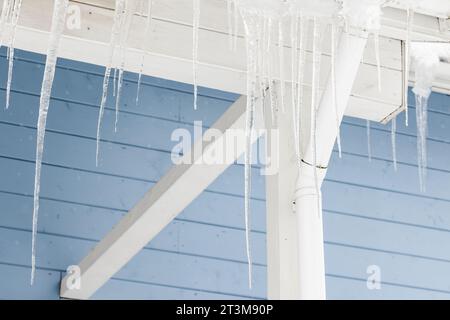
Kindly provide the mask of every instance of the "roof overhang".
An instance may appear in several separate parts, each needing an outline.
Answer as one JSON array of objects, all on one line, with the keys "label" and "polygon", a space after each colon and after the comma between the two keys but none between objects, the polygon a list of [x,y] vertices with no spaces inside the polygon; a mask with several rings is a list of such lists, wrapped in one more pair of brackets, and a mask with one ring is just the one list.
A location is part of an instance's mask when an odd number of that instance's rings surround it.
[{"label": "roof overhang", "polygon": [[[380,40],[382,76],[382,91],[378,92],[376,62],[373,44],[370,40],[352,92],[346,115],[385,123],[402,109],[402,48],[401,41],[406,38],[406,15],[405,10],[387,7],[383,9],[382,27]],[[152,27],[148,44],[144,74],[151,76],[187,83],[193,83],[192,68],[192,0],[154,0]],[[198,75],[198,84],[202,86],[239,94],[246,94],[245,43],[242,34],[238,38],[236,51],[230,50],[228,39],[228,20],[225,0],[209,0],[201,2],[201,8]],[[106,65],[114,4],[113,0],[80,0],[70,2],[79,6],[82,20],[80,29],[66,29],[60,48],[60,57],[100,65]],[[46,54],[48,40],[53,0],[28,1],[24,0],[16,38],[16,48]],[[414,19],[413,40],[442,41],[450,41],[449,22],[445,17],[435,17],[418,13]],[[132,72],[138,72],[140,68],[145,20],[144,16],[136,16],[130,32],[126,57],[125,69]],[[440,70],[435,89],[440,92],[450,93],[450,66],[444,65]],[[330,61],[329,48],[325,48],[323,55],[323,75],[328,73]],[[320,83],[323,87],[327,80],[325,75]],[[290,71],[285,72],[288,81]],[[286,42],[286,52],[290,45]]]}]

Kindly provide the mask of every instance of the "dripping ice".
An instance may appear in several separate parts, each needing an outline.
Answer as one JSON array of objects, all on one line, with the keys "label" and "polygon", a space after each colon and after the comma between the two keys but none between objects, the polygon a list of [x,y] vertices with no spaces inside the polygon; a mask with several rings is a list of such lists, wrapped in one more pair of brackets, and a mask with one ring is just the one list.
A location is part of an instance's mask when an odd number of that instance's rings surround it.
[{"label": "dripping ice", "polygon": [[[151,24],[152,16],[152,12],[153,0],[148,0],[147,9],[147,13],[145,29],[144,34],[142,54],[141,63],[138,78],[136,97],[136,105],[138,105],[142,78],[145,61],[146,55],[146,45],[149,34]],[[145,1],[141,0],[142,2],[142,7],[144,7]]]},{"label": "dripping ice", "polygon": [[[116,113],[115,124],[115,132],[117,129],[118,116],[120,100],[120,94],[123,78],[126,41],[131,23],[132,17],[136,10],[137,2],[128,0],[116,0],[115,5],[115,9],[113,21],[113,25],[110,38],[108,58],[105,71],[102,88],[102,93],[97,126],[96,145],[96,165],[99,166],[99,150],[101,127],[107,100],[109,83],[111,75],[111,71],[114,66],[114,59],[117,47],[119,47],[121,61],[119,63],[119,68],[115,67],[113,80],[115,84],[117,79],[117,93],[115,87],[114,89],[116,101],[115,106]],[[117,73],[120,74],[116,77]]]},{"label": "dripping ice", "polygon": [[[250,289],[252,285],[252,264],[250,234],[251,227],[250,208],[251,180],[251,164],[252,160],[251,151],[251,147],[253,138],[254,122],[255,106],[268,91],[271,96],[271,114],[274,115],[275,101],[272,95],[273,91],[273,49],[271,43],[273,21],[279,21],[276,25],[278,36],[278,58],[280,70],[283,63],[283,52],[282,48],[283,32],[281,28],[281,18],[277,9],[274,13],[273,8],[262,2],[255,5],[247,1],[236,0],[233,5],[238,8],[244,22],[247,53],[247,100],[245,134],[246,140],[245,144],[244,185],[244,207],[246,251],[248,266],[248,275]],[[278,8],[279,4],[273,5]]]},{"label": "dripping ice", "polygon": [[42,159],[44,148],[44,142],[46,123],[55,71],[58,54],[59,43],[65,26],[65,21],[69,0],[55,0],[54,4],[50,38],[47,53],[43,80],[41,89],[37,130],[36,162],[34,195],[33,208],[32,233],[31,280],[31,284],[34,284],[36,259],[36,241],[39,205],[40,183]]},{"label": "dripping ice", "polygon": [[[8,65],[8,69],[6,91],[6,102],[5,106],[8,110],[10,103],[10,96],[13,70],[15,49],[14,48],[16,31],[21,8],[22,4],[22,0],[4,0],[2,10],[0,18],[0,46],[5,45],[8,47],[7,52]],[[4,37],[7,36],[7,39]]]},{"label": "dripping ice", "polygon": [[193,62],[193,75],[194,97],[194,110],[197,110],[198,106],[197,104],[198,94],[197,76],[198,74],[198,59],[199,31],[200,9],[200,0],[193,0],[193,50],[192,54]]},{"label": "dripping ice", "polygon": [[[247,52],[247,100],[246,123],[245,178],[245,190],[244,198],[245,206],[246,250],[249,272],[249,286],[251,286],[252,270],[250,243],[250,206],[251,156],[250,152],[254,122],[255,107],[265,95],[270,95],[270,114],[264,114],[264,118],[270,116],[274,119],[276,112],[285,112],[285,84],[290,81],[291,88],[292,118],[294,131],[296,156],[300,161],[300,135],[303,119],[301,106],[304,101],[303,83],[305,70],[306,40],[310,22],[313,22],[314,43],[313,48],[313,66],[311,94],[313,98],[311,102],[310,128],[312,137],[315,137],[315,113],[320,101],[320,77],[322,48],[322,37],[328,20],[315,17],[299,11],[293,3],[285,2],[236,0],[232,3],[238,8],[244,23]],[[293,48],[290,63],[290,79],[287,79],[285,71],[285,49],[286,39]],[[285,32],[283,24],[290,20],[290,33]],[[319,215],[321,211],[320,196],[320,190],[316,190],[318,197]],[[281,97],[276,97],[275,85],[279,87]],[[316,189],[319,189],[317,171],[315,175]],[[231,34],[230,21],[229,17],[228,22],[228,33]],[[333,21],[333,31],[335,37],[337,32]],[[336,105],[336,125],[339,126]],[[230,3],[227,10],[231,15]],[[340,150],[340,138],[338,144]],[[286,38],[289,33],[290,39]]]},{"label": "dripping ice", "polygon": [[411,55],[415,76],[415,83],[412,91],[415,96],[417,135],[417,153],[420,189],[423,193],[426,188],[427,148],[426,149],[427,129],[427,115],[428,101],[436,72],[440,62],[443,59],[447,60],[450,59],[450,43],[437,43],[411,42]]}]

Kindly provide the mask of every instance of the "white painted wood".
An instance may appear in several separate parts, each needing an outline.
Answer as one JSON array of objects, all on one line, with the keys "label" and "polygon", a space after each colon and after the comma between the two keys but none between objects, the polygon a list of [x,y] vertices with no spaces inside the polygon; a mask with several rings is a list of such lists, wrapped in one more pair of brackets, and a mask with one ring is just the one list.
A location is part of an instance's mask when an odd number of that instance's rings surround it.
[{"label": "white painted wood", "polygon": [[[298,255],[298,238],[296,216],[293,211],[293,197],[298,170],[295,152],[295,143],[293,134],[292,110],[290,88],[287,88],[285,99],[286,113],[278,112],[275,120],[266,119],[266,126],[271,129],[266,132],[267,146],[274,144],[279,147],[272,149],[278,154],[267,154],[271,165],[278,168],[277,174],[266,175],[266,221],[267,279],[267,299],[286,299],[291,300],[299,298]],[[277,95],[281,94],[279,89]]]},{"label": "white painted wood", "polygon": [[[322,202],[320,189],[327,170],[330,157],[347,104],[353,84],[356,79],[360,60],[363,54],[367,38],[362,36],[354,36],[343,32],[337,50],[335,67],[336,73],[336,93],[334,93],[331,78],[327,79],[327,86],[318,106],[315,117],[316,127],[311,130],[311,134],[302,153],[302,160],[299,165],[298,176],[295,186],[295,209],[297,221],[298,243],[298,263],[299,299],[326,299],[325,278],[325,269],[323,223],[321,208]],[[333,103],[335,97],[336,107]]]},{"label": "white painted wood", "polygon": [[[214,148],[219,148],[226,140],[230,141],[237,132],[233,130],[245,130],[245,116],[246,98],[242,97],[227,110],[224,114],[205,134],[203,139],[195,143],[196,148],[203,146],[200,152],[190,152],[185,155],[186,159],[193,159],[193,164],[185,164],[175,165],[129,212],[99,243],[80,263],[81,273],[81,288],[70,290],[67,286],[67,282],[70,278],[66,276],[61,283],[61,297],[75,299],[87,299],[120,269],[166,226],[230,165],[245,151],[245,143],[237,143],[235,157],[228,163],[210,165],[202,163],[202,156]],[[255,128],[259,129],[263,125],[262,114],[259,110],[255,122]],[[206,138],[218,130],[223,133],[211,141]],[[254,136],[254,141],[262,131],[258,130]]]},{"label": "white painted wood", "polygon": [[[403,10],[391,8],[384,8],[383,22],[380,41],[383,82],[383,89],[380,94],[377,89],[375,58],[373,43],[369,41],[347,111],[348,115],[376,121],[384,121],[393,113],[397,112],[401,105],[401,52],[400,39],[404,39],[406,17]],[[154,0],[154,15],[152,31],[148,41],[148,53],[143,74],[192,84],[192,0]],[[201,7],[198,84],[203,86],[240,94],[246,94],[245,45],[242,36],[243,27],[240,26],[236,53],[228,48],[226,1],[222,0],[202,0]],[[111,27],[114,1],[110,0],[80,0],[71,2],[79,6],[81,14],[81,29],[66,30],[62,43],[60,53],[61,57],[102,65],[107,61],[107,53]],[[24,0],[16,41],[17,48],[45,54],[46,50],[52,7],[52,0]],[[145,22],[145,16],[136,16],[130,34],[125,69],[137,73],[140,69],[141,51],[144,41],[142,32]],[[418,40],[450,40],[450,33],[440,33],[438,19],[428,16],[416,14],[413,39]],[[448,75],[440,78],[438,88],[440,92],[450,91],[450,83]],[[323,74],[329,71],[329,45],[324,50]],[[324,43],[329,43],[329,34],[325,34]],[[289,37],[286,37],[286,49],[289,49]],[[290,71],[286,70],[285,74],[289,80]],[[290,26],[286,26],[287,34]],[[321,82],[322,88],[326,84]]]},{"label": "white painted wood", "polygon": [[[148,40],[148,53],[143,74],[192,84],[192,2],[188,0],[175,0],[169,1],[155,0],[154,10],[155,15],[150,36]],[[226,7],[224,0],[202,1],[201,27],[200,34],[198,85],[241,94],[246,94],[245,43],[239,36],[236,53],[228,47]],[[349,102],[348,115],[365,118],[375,121],[381,121],[401,106],[401,81],[400,62],[401,53],[399,41],[381,37],[383,90],[380,94],[377,90],[376,67],[373,47],[370,41],[359,73],[357,83]],[[112,22],[112,11],[113,1],[99,0],[84,0],[75,2],[80,7],[82,20],[80,30],[66,30],[62,43],[60,53],[61,57],[102,65],[107,61],[108,44]],[[17,48],[45,54],[46,49],[52,0],[24,0],[16,41]],[[136,16],[129,37],[125,68],[129,71],[138,72],[140,68],[143,35],[140,30],[144,29],[145,17]],[[324,47],[323,66],[323,75],[329,71],[329,49]],[[289,81],[289,66],[287,65],[286,76]],[[309,77],[305,76],[305,85],[309,85]],[[371,112],[367,113],[367,106],[370,106]],[[290,51],[286,43],[287,56]],[[329,43],[326,38],[323,43]],[[322,88],[326,82],[321,82]]]}]

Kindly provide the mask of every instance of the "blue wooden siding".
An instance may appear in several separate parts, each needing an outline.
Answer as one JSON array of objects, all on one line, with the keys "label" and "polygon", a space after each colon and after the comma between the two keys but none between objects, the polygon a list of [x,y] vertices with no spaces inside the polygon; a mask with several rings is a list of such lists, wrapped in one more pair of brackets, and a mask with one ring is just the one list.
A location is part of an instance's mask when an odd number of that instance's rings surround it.
[{"label": "blue wooden siding", "polygon": [[[59,282],[67,266],[78,262],[132,206],[170,168],[171,132],[178,127],[192,131],[193,120],[202,120],[207,127],[238,97],[226,93],[205,89],[200,90],[199,111],[192,111],[192,86],[148,77],[144,78],[140,105],[135,107],[136,75],[127,74],[123,94],[118,132],[114,134],[114,112],[112,102],[105,113],[102,137],[100,167],[95,167],[95,136],[103,68],[71,61],[59,61],[48,122],[44,160],[38,242],[37,283],[29,287],[32,201],[36,123],[44,57],[19,51],[14,71],[13,91],[10,110],[0,110],[0,298],[34,298],[57,299]],[[427,193],[421,194],[418,189],[414,116],[409,127],[403,126],[403,115],[398,120],[398,171],[394,172],[391,154],[389,126],[372,125],[372,161],[368,162],[364,121],[346,118],[342,127],[343,159],[334,154],[323,190],[328,298],[450,298],[450,132],[450,97],[434,94],[430,102],[429,163]],[[243,225],[243,166],[236,164],[231,167],[101,289],[96,293],[95,298],[177,299],[266,298],[266,279],[264,179],[254,170],[252,202],[253,216],[254,289],[248,290]],[[382,290],[367,290],[366,267],[377,264],[381,268]],[[3,50],[0,59],[0,102],[5,99],[6,63]]]}]

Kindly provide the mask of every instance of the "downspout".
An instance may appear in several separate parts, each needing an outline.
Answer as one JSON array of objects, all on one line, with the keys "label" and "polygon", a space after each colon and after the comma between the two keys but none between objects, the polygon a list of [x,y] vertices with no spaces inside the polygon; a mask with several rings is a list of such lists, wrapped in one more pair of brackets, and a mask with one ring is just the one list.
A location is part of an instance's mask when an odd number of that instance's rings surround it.
[{"label": "downspout", "polygon": [[[337,121],[335,108],[333,100],[332,80],[330,76],[316,114],[315,149],[313,140],[311,136],[302,153],[302,158],[300,162],[295,194],[295,210],[297,217],[298,229],[299,271],[300,299],[326,299],[324,252],[323,227],[321,208],[321,195],[319,191],[325,176],[332,151],[338,132],[337,122],[341,123],[367,42],[368,32],[368,22],[373,21],[374,11],[380,11],[381,1],[348,0],[343,3],[347,11],[348,22],[353,33],[345,32],[341,35],[335,58]],[[316,169],[313,165],[314,149],[316,154]],[[366,16],[361,14],[362,8],[366,11]],[[358,17],[356,20],[351,17]]]}]

